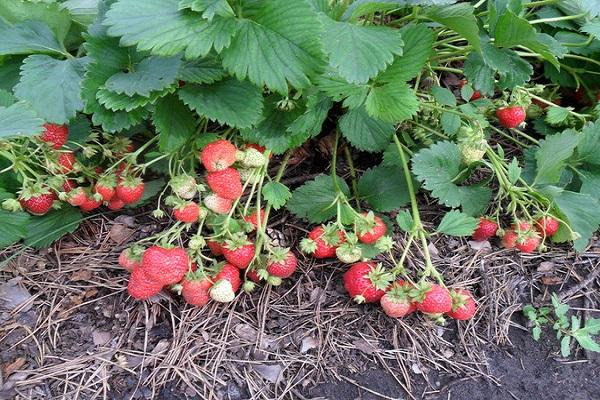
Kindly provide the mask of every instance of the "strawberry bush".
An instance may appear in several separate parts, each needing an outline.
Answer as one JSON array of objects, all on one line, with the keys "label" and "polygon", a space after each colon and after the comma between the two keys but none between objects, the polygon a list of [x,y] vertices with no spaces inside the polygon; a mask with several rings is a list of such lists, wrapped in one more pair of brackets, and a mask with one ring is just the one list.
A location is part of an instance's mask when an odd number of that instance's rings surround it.
[{"label": "strawberry bush", "polygon": [[[544,250],[554,243],[571,243],[576,251],[584,250],[600,224],[600,105],[600,6],[592,1],[334,0],[91,0],[20,1],[0,5],[0,221],[0,247],[23,241],[26,246],[44,247],[77,228],[86,213],[152,205],[152,216],[165,222],[166,228],[121,253],[120,264],[131,272],[129,294],[143,300],[169,287],[193,305],[232,301],[238,290],[252,291],[257,283],[278,285],[295,272],[300,252],[314,258],[334,258],[351,265],[344,276],[346,291],[357,302],[380,302],[386,314],[397,317],[419,310],[437,320],[446,315],[459,319],[472,318],[477,305],[467,288],[447,289],[428,252],[430,235],[443,234],[483,241],[498,237],[496,243],[525,253]],[[330,137],[331,157],[328,170],[295,188],[281,182],[292,157],[301,148],[314,150],[317,138]],[[268,231],[269,216],[284,209],[314,226],[296,249],[277,242]],[[443,216],[434,230],[425,228],[419,209],[420,199],[436,201]],[[414,245],[424,254],[422,268],[407,267],[406,259]],[[408,241],[400,250],[394,239],[401,231]],[[342,164],[350,173],[338,173]]]}]

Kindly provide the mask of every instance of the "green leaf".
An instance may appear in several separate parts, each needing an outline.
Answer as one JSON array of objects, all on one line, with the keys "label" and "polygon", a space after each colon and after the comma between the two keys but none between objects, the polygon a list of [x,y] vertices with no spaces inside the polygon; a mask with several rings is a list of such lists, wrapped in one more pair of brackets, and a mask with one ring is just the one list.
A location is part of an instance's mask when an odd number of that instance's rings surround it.
[{"label": "green leaf", "polygon": [[211,22],[198,18],[197,14],[182,11],[178,9],[178,0],[146,0],[142,2],[135,0],[117,0],[106,14],[104,25],[108,26],[108,34],[112,36],[121,36],[120,42],[122,46],[129,46],[136,45],[139,51],[151,51],[154,55],[167,56],[173,56],[184,51],[186,59],[193,59],[208,54],[212,47],[218,52],[230,44],[231,38],[235,31],[235,24],[232,18],[215,17]]},{"label": "green leaf", "polygon": [[361,26],[346,22],[338,22],[323,16],[325,30],[322,38],[325,50],[329,58],[330,65],[336,69],[341,77],[351,83],[366,83],[380,71],[386,68],[394,59],[394,55],[401,55],[403,43],[399,30],[380,26]]},{"label": "green leaf", "polygon": [[519,163],[516,157],[514,157],[511,162],[508,166],[507,171],[508,178],[510,183],[515,184],[521,176],[522,169],[519,165]]},{"label": "green leaf", "polygon": [[170,86],[175,82],[182,60],[178,57],[148,57],[139,63],[132,72],[120,72],[110,77],[105,84],[106,89],[119,94],[124,94],[128,96],[139,95],[149,97],[151,92],[165,89]]},{"label": "green leaf", "polygon": [[71,16],[62,4],[58,4],[54,1],[47,1],[43,2],[37,1],[31,1],[16,0],[12,1],[4,1],[0,3],[0,19],[3,18],[10,24],[15,24],[28,21],[38,21],[48,26],[55,36],[60,44],[63,42],[71,26]]},{"label": "green leaf", "polygon": [[446,134],[451,136],[456,134],[461,125],[461,117],[456,114],[448,112],[443,112],[440,121],[443,130]]},{"label": "green leaf", "polygon": [[535,154],[537,169],[537,173],[532,185],[539,186],[558,183],[560,179],[562,170],[565,166],[565,161],[573,155],[574,150],[578,143],[579,138],[577,133],[571,130],[567,130],[559,134],[548,136],[543,140],[539,142],[539,146]]},{"label": "green leaf", "polygon": [[586,320],[585,325],[580,331],[584,331],[586,333],[593,335],[597,335],[600,331],[600,319],[598,318],[591,318]]},{"label": "green leaf", "polygon": [[487,67],[498,72],[500,76],[500,80],[499,84],[503,88],[511,89],[515,87],[523,84],[528,81],[533,71],[532,65],[527,61],[522,58],[514,51],[506,48],[500,49],[496,47],[490,42],[486,42],[482,44],[482,58]]},{"label": "green leaf", "polygon": [[138,95],[129,96],[125,94],[119,94],[111,91],[103,87],[99,88],[96,96],[100,104],[101,104],[108,109],[114,111],[119,111],[124,110],[128,112],[154,103],[160,98],[175,91],[175,87],[172,86],[164,90],[151,92],[149,97]]},{"label": "green leaf", "polygon": [[375,152],[383,150],[388,145],[395,130],[393,124],[370,117],[367,113],[364,108],[358,108],[356,109],[347,111],[339,120],[339,125],[342,135],[355,147],[360,150]]},{"label": "green leaf", "polygon": [[469,4],[465,3],[455,4],[456,5],[432,7],[425,10],[425,16],[436,22],[449,28],[455,31],[468,40],[475,50],[480,50],[480,44],[479,31],[473,7]]},{"label": "green leaf", "polygon": [[63,124],[74,118],[77,112],[83,109],[84,104],[80,92],[80,86],[87,62],[87,59],[72,58],[64,60],[58,60],[45,55],[33,55],[26,58],[21,69],[21,79],[15,88],[15,94],[18,98],[29,102],[38,114],[48,122]]},{"label": "green leaf", "polygon": [[196,127],[196,122],[194,116],[188,107],[186,107],[180,99],[174,95],[169,95],[159,100],[156,105],[155,111],[153,114],[153,123],[160,136],[159,143],[160,150],[164,152],[173,152],[181,149],[184,144],[194,135]]},{"label": "green leaf", "polygon": [[11,93],[5,90],[1,89],[0,90],[0,107],[8,107],[14,104],[17,100],[15,96]]},{"label": "green leaf", "polygon": [[472,235],[479,223],[479,219],[473,217],[456,210],[451,210],[444,215],[437,229],[438,232],[453,236],[463,237]]},{"label": "green leaf", "polygon": [[0,42],[0,55],[22,54],[41,53],[58,54],[63,55],[62,47],[55,38],[54,34],[46,24],[38,21],[26,21],[13,25],[7,23],[0,17],[0,36],[2,39]]},{"label": "green leaf", "polygon": [[594,36],[596,40],[600,40],[600,20],[597,18],[593,20],[588,22],[580,28],[581,31],[589,34]]},{"label": "green leaf", "polygon": [[189,83],[212,83],[222,79],[226,74],[216,58],[208,57],[206,58],[184,62],[181,67],[178,74],[177,79]]},{"label": "green leaf", "polygon": [[223,124],[227,124],[234,127],[243,128],[249,127],[257,123],[260,119],[263,107],[263,99],[261,90],[247,81],[240,81],[234,78],[227,78],[211,84],[197,85],[187,85],[179,91],[180,98],[191,108],[199,114]]},{"label": "green leaf", "polygon": [[579,170],[579,176],[581,183],[580,193],[589,195],[594,198],[600,198],[600,169],[597,169],[593,171],[587,171]]},{"label": "green leaf", "polygon": [[[587,195],[569,191],[553,186],[548,186],[540,191],[548,196],[553,202],[553,206],[557,208],[571,228],[575,232],[580,236],[574,242],[574,248],[578,251],[584,250],[593,234],[600,227],[600,202],[598,198]],[[551,238],[557,242],[564,242],[572,240],[570,232],[563,227]]]},{"label": "green leaf", "polygon": [[86,26],[90,25],[94,20],[98,13],[99,4],[99,0],[65,0],[61,5],[61,9],[68,10],[68,14],[72,17],[73,21]]},{"label": "green leaf", "polygon": [[409,210],[403,210],[398,213],[396,217],[396,221],[398,225],[403,231],[408,232],[412,232],[412,231],[414,227],[414,221],[412,216]]},{"label": "green leaf", "polygon": [[494,69],[490,68],[479,53],[473,52],[467,56],[467,58],[464,64],[464,73],[471,85],[476,89],[486,95],[492,94],[494,90],[494,80],[495,74]]},{"label": "green leaf", "polygon": [[15,136],[33,136],[41,133],[43,129],[44,120],[40,119],[27,103],[23,102],[19,102],[8,107],[0,107],[0,138],[3,138]]},{"label": "green leaf", "polygon": [[600,352],[600,344],[594,341],[590,335],[586,334],[582,334],[578,332],[576,332],[573,336],[581,346],[583,348],[587,350],[596,352]]},{"label": "green leaf", "polygon": [[287,132],[297,135],[307,134],[311,137],[317,136],[321,131],[322,126],[326,119],[330,110],[333,106],[333,101],[328,97],[319,94],[315,94],[307,97],[306,111],[290,124],[287,130]]},{"label": "green leaf", "polygon": [[30,220],[30,214],[23,212],[10,212],[0,209],[0,219],[2,222],[0,225],[0,249],[4,248],[18,241],[27,235],[27,230]]},{"label": "green leaf", "polygon": [[[312,223],[320,223],[328,220],[337,214],[337,209],[337,193],[331,175],[321,175],[309,182],[308,182],[296,189],[288,203],[287,208],[294,214],[299,217],[307,220]],[[337,181],[343,193],[349,197],[349,189],[346,183],[341,178],[337,177]]]},{"label": "green leaf", "polygon": [[234,13],[232,9],[227,0],[180,0],[179,5],[179,9],[189,8],[194,11],[202,13],[202,17],[210,21],[214,18],[215,15],[226,17],[234,16]]},{"label": "green leaf", "polygon": [[343,101],[343,106],[352,109],[361,107],[365,101],[370,89],[370,85],[358,85],[350,84],[336,74],[335,71],[330,70],[325,73],[315,78],[315,84],[318,89],[336,101]]},{"label": "green leaf", "polygon": [[561,355],[564,357],[568,357],[570,354],[570,348],[571,338],[570,336],[566,336],[564,337],[563,337],[560,344],[561,346]]},{"label": "green leaf", "polygon": [[536,31],[530,23],[523,18],[519,17],[510,11],[506,11],[499,19],[495,31],[495,44],[500,47],[512,48],[518,46],[524,46],[535,52],[540,54],[547,61],[559,68],[559,63],[547,44],[541,42]]},{"label": "green leaf", "polygon": [[22,63],[22,57],[13,57],[9,58],[5,57],[0,57],[0,89],[6,90],[12,92],[13,88],[18,82],[20,78],[19,74],[20,72],[20,67]]},{"label": "green leaf", "polygon": [[542,327],[536,326],[532,328],[532,335],[534,340],[537,341],[540,339],[542,331],[541,328]]},{"label": "green leaf", "polygon": [[588,163],[596,165],[600,165],[600,121],[596,121],[595,123],[589,123],[585,125],[581,131],[579,143],[577,145],[577,149],[578,159],[582,162]]},{"label": "green leaf", "polygon": [[281,183],[274,181],[269,182],[263,186],[262,193],[263,198],[273,207],[273,209],[277,210],[284,206],[290,198],[291,198],[292,194],[288,187]]},{"label": "green leaf", "polygon": [[244,10],[244,19],[238,20],[237,32],[228,48],[222,52],[224,67],[241,80],[247,78],[258,86],[266,86],[272,90],[284,94],[288,93],[288,82],[291,87],[302,88],[310,85],[310,77],[320,72],[323,63],[320,38],[322,37],[323,28],[315,12],[305,0],[296,0],[292,2],[285,0],[272,0],[258,3],[254,9]]},{"label": "green leaf", "polygon": [[454,95],[449,89],[438,86],[434,86],[431,91],[436,101],[441,104],[446,106],[455,107],[457,103]]},{"label": "green leaf", "polygon": [[385,212],[395,210],[409,203],[410,201],[407,185],[402,168],[399,167],[379,165],[364,172],[358,183],[358,196],[363,200],[367,201],[374,211]]},{"label": "green leaf", "polygon": [[369,115],[384,121],[398,123],[410,118],[417,113],[419,106],[417,98],[413,89],[403,82],[398,82],[394,83],[390,83],[372,88],[367,97],[365,105]]},{"label": "green leaf", "polygon": [[554,107],[554,106],[548,109],[545,120],[551,125],[559,125],[565,121],[569,117],[570,113],[569,114],[570,109],[558,106]]},{"label": "green leaf", "polygon": [[83,218],[78,208],[64,205],[61,209],[52,211],[45,215],[41,216],[32,216],[27,228],[28,232],[24,239],[24,243],[29,246],[36,248],[49,247],[52,243],[68,233],[74,232],[78,227]]},{"label": "green leaf", "polygon": [[404,44],[403,51],[403,55],[397,56],[391,65],[377,77],[377,81],[388,82],[407,81],[417,76],[421,71],[429,59],[432,53],[434,37],[432,31],[424,24],[413,24],[402,27],[400,30]]},{"label": "green leaf", "polygon": [[443,141],[421,150],[412,157],[412,171],[423,184],[424,188],[430,191],[432,195],[445,205],[453,208],[462,206],[463,212],[470,215],[475,215],[483,213],[487,207],[491,194],[490,189],[482,186],[460,186],[453,182],[462,170],[460,150],[455,143]]},{"label": "green leaf", "polygon": [[303,144],[310,136],[311,132],[306,131],[296,132],[289,129],[294,122],[303,114],[305,109],[303,103],[299,103],[293,109],[286,111],[281,110],[278,106],[281,97],[277,95],[272,95],[265,99],[265,107],[262,120],[254,127],[250,129],[245,129],[240,132],[246,141],[259,144],[266,147],[276,154],[281,154],[289,149],[297,147]]}]

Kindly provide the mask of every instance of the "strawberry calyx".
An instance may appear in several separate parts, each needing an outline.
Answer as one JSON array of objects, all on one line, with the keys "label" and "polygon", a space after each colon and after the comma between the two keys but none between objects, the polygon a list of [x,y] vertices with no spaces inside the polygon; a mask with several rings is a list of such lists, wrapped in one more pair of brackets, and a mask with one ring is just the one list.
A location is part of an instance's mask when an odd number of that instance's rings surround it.
[{"label": "strawberry calyx", "polygon": [[248,240],[247,236],[245,234],[241,233],[236,233],[238,234],[235,234],[229,239],[225,241],[225,245],[228,250],[234,251],[248,245],[252,244],[252,242]]},{"label": "strawberry calyx", "polygon": [[379,290],[386,290],[394,279],[394,275],[386,270],[380,262],[367,274],[367,277],[375,288]]}]

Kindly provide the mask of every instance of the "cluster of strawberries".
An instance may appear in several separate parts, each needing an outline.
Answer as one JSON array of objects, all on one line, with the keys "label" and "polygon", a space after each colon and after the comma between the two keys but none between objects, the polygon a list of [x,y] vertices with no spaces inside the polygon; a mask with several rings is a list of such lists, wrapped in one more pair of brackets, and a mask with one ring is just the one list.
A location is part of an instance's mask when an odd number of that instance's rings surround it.
[{"label": "cluster of strawberries", "polygon": [[[240,211],[240,218],[236,218],[236,206],[250,177],[257,173],[256,169],[265,165],[264,149],[257,146],[247,146],[243,151],[227,140],[220,139],[206,145],[198,156],[207,173],[205,180],[211,192],[201,193],[204,189],[191,174],[172,177],[170,184],[173,194],[164,201],[172,208],[172,217],[187,227],[209,220],[214,233],[206,237],[201,234],[202,225],[198,233],[190,238],[187,250],[181,247],[169,248],[153,246],[144,251],[139,245],[123,250],[118,263],[132,272],[128,286],[129,295],[137,299],[146,299],[158,293],[166,286],[181,293],[187,303],[197,306],[203,306],[211,299],[220,302],[231,302],[243,283],[243,289],[248,292],[253,291],[255,283],[264,281],[272,285],[278,285],[296,271],[298,258],[287,248],[267,245],[267,254],[262,256],[248,235],[267,224],[264,209],[247,215]],[[218,262],[202,252],[207,246],[214,257],[223,257],[226,262]],[[204,208],[195,200],[200,194]],[[165,269],[164,273],[155,273],[161,268]],[[207,260],[212,262],[209,266],[203,265]]]},{"label": "cluster of strawberries", "polygon": [[459,320],[466,320],[472,318],[476,311],[476,303],[469,291],[461,289],[449,290],[442,286],[425,281],[414,284],[403,280],[397,280],[394,273],[386,269],[380,264],[367,260],[360,261],[363,257],[360,245],[374,245],[381,251],[390,250],[393,245],[392,239],[385,235],[388,228],[382,219],[370,212],[357,215],[354,232],[349,233],[335,224],[322,225],[314,228],[301,243],[302,251],[319,259],[337,257],[340,262],[352,264],[343,277],[345,288],[351,298],[358,303],[379,303],[386,314],[391,317],[397,318],[406,316],[418,310],[436,320],[440,320],[444,314]]},{"label": "cluster of strawberries", "polygon": [[532,222],[520,221],[511,225],[508,229],[504,230],[499,227],[498,223],[488,218],[482,217],[477,228],[471,238],[476,241],[485,241],[497,235],[502,238],[502,246],[508,249],[516,248],[524,253],[531,253],[542,246],[544,238],[552,237],[559,230],[560,224],[556,219],[549,215],[545,215]]},{"label": "cluster of strawberries", "polygon": [[[48,145],[50,151],[44,150],[44,168],[43,175],[52,177],[43,182],[39,180],[26,180],[18,198],[19,204],[2,204],[7,208],[14,210],[22,208],[35,215],[43,215],[59,205],[58,200],[63,200],[85,212],[91,211],[99,207],[104,203],[110,210],[117,210],[122,208],[127,204],[135,203],[140,200],[144,192],[144,184],[142,180],[128,172],[132,169],[127,163],[120,163],[115,173],[105,173],[101,167],[97,166],[92,170],[80,164],[73,152],[62,147],[68,142],[69,131],[66,125],[44,124],[44,130],[39,139]],[[123,150],[129,152],[133,150],[132,143],[126,142]],[[86,181],[90,182],[89,187],[78,186],[78,183]]]}]

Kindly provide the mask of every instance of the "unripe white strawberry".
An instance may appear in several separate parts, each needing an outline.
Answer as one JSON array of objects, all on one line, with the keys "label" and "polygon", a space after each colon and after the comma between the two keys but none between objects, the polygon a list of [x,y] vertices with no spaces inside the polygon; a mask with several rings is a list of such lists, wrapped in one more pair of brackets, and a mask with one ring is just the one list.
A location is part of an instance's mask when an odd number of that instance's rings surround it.
[{"label": "unripe white strawberry", "polygon": [[253,148],[249,148],[244,151],[244,157],[242,161],[242,164],[247,167],[259,167],[263,166],[266,162],[266,158],[261,152]]},{"label": "unripe white strawberry", "polygon": [[184,175],[180,175],[172,178],[170,184],[172,191],[178,196],[183,199],[193,199],[197,192],[197,184],[195,179],[191,176]]},{"label": "unripe white strawberry", "polygon": [[217,195],[218,194],[211,193],[204,198],[204,203],[207,208],[212,211],[218,214],[227,214],[231,209],[233,204],[233,200],[225,199]]},{"label": "unripe white strawberry", "polygon": [[235,297],[235,293],[232,286],[231,282],[225,279],[222,279],[214,283],[209,292],[211,298],[218,302],[227,303],[233,301]]}]

